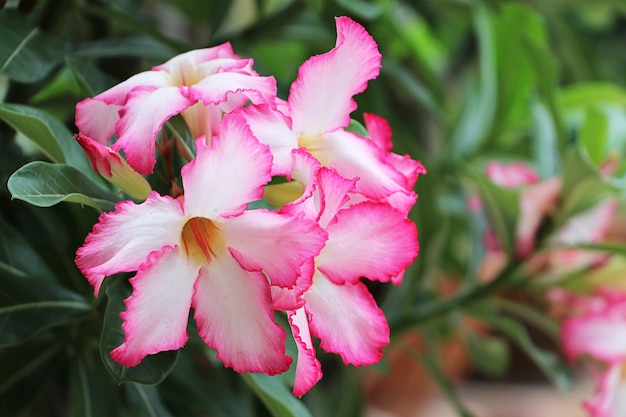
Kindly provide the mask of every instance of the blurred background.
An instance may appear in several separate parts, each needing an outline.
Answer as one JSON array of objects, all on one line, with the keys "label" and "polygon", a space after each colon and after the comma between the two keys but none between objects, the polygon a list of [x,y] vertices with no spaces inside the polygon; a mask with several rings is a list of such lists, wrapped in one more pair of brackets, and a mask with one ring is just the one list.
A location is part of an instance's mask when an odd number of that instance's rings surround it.
[{"label": "blurred background", "polygon": [[[0,120],[0,173],[4,184],[15,171],[30,160],[46,159],[32,143],[32,136],[74,131],[75,103],[185,51],[230,42],[238,55],[253,58],[259,74],[276,76],[280,96],[286,99],[299,67],[309,56],[331,50],[336,39],[334,16],[348,15],[363,25],[376,40],[383,57],[381,74],[356,98],[359,106],[352,118],[362,123],[364,111],[386,117],[393,131],[394,151],[421,160],[428,172],[417,183],[418,202],[410,216],[418,225],[421,252],[400,286],[369,285],[391,324],[392,340],[380,364],[364,368],[344,367],[336,357],[323,356],[325,379],[301,400],[313,416],[435,416],[518,417],[585,416],[581,403],[593,393],[593,383],[582,370],[564,361],[559,343],[559,316],[545,298],[551,287],[585,290],[599,281],[623,286],[623,208],[626,143],[626,0],[36,0],[0,1]],[[9,416],[81,415],[88,407],[77,404],[90,392],[100,408],[94,415],[281,415],[231,372],[208,360],[199,364],[180,359],[166,380],[148,393],[170,414],[148,414],[131,407],[136,395],[108,380],[96,352],[103,318],[75,316],[58,321],[26,344],[0,343],[0,415]],[[19,269],[35,264],[62,277],[61,286],[89,298],[92,290],[72,264],[75,252],[99,214],[68,202],[46,209],[15,201],[4,186],[0,194],[1,262]],[[601,237],[612,243],[609,263],[564,268],[536,255],[551,245],[550,237],[572,217],[608,197],[620,202],[612,228]],[[555,208],[540,220],[534,252],[520,257],[514,247],[521,192],[496,186],[485,173],[491,161],[522,161],[536,172],[540,182],[558,176],[563,182]],[[91,377],[80,379],[74,365],[83,352],[88,352],[84,365]],[[0,296],[4,321],[15,298]],[[6,280],[0,283],[0,293],[11,294]]]}]

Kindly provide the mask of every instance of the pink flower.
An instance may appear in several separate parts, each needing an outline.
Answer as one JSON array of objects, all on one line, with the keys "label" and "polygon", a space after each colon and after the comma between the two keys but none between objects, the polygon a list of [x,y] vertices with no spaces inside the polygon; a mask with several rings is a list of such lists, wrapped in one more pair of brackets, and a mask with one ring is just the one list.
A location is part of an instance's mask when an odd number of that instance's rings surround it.
[{"label": "pink flower", "polygon": [[273,175],[290,175],[293,164],[291,150],[303,147],[324,165],[329,167],[345,178],[358,178],[355,191],[373,200],[382,200],[397,193],[398,208],[405,209],[415,202],[412,186],[423,166],[403,157],[390,157],[386,133],[379,135],[378,127],[372,129],[376,136],[383,136],[372,141],[344,129],[350,124],[350,114],[357,108],[353,96],[365,90],[368,82],[378,76],[382,59],[375,42],[362,26],[346,17],[340,17],[336,19],[337,35],[336,46],[329,52],[311,57],[300,67],[298,76],[291,87],[288,101],[275,107],[268,105],[248,106],[243,111],[254,134],[261,142],[269,145],[275,157]]},{"label": "pink flower", "polygon": [[150,71],[140,73],[94,97],[86,99],[77,104],[76,115],[76,124],[82,133],[105,145],[116,135],[117,139],[111,148],[116,151],[123,150],[130,165],[140,174],[150,174],[155,164],[155,137],[169,118],[180,113],[187,123],[194,138],[204,135],[209,138],[216,132],[216,127],[224,114],[242,106],[250,101],[257,104],[272,102],[276,93],[275,80],[271,77],[260,77],[252,68],[252,60],[240,58],[234,54],[229,43],[211,48],[191,51],[177,56]]},{"label": "pink flower", "polygon": [[95,289],[96,296],[104,277],[120,272],[138,271],[131,281],[133,293],[126,301],[126,310],[123,314],[125,337],[123,344],[110,352],[113,359],[126,366],[136,366],[146,355],[182,347],[188,338],[186,329],[189,311],[193,308],[199,334],[207,345],[217,350],[218,357],[228,366],[239,372],[264,372],[275,375],[288,369],[291,359],[285,355],[285,331],[274,322],[270,286],[295,287],[302,265],[319,253],[327,234],[313,221],[263,209],[246,210],[248,203],[261,198],[263,185],[269,180],[272,158],[268,148],[256,141],[242,119],[225,116],[217,136],[207,146],[203,137],[197,140],[197,157],[181,169],[185,198],[175,199],[152,192],[144,203],[137,205],[129,201],[118,203],[114,212],[103,214],[77,253],[76,263]]},{"label": "pink flower", "polygon": [[593,375],[596,380],[596,392],[593,398],[585,402],[585,406],[592,417],[623,417],[626,413],[626,383],[622,378],[626,356],[626,293],[612,289],[605,289],[596,292],[593,296],[589,297],[566,295],[561,297],[561,302],[565,302],[572,310],[571,316],[563,321],[561,337],[564,351],[568,359],[573,361],[586,355],[597,362],[597,366],[593,370]]},{"label": "pink flower", "polygon": [[289,321],[299,351],[293,395],[302,396],[321,378],[321,367],[315,356],[311,335],[321,338],[321,348],[328,352],[340,354],[345,364],[364,365],[380,361],[383,347],[389,342],[389,329],[384,315],[360,278],[365,278],[382,282],[397,281],[404,271],[414,261],[418,251],[417,230],[414,223],[406,219],[405,213],[384,203],[368,201],[351,204],[349,197],[357,181],[345,179],[332,170],[325,167],[303,150],[295,152],[294,177],[306,185],[303,196],[280,211],[316,220],[326,231],[329,237],[324,247],[310,264],[305,265],[301,284],[291,289],[272,288],[276,308],[288,310]]}]

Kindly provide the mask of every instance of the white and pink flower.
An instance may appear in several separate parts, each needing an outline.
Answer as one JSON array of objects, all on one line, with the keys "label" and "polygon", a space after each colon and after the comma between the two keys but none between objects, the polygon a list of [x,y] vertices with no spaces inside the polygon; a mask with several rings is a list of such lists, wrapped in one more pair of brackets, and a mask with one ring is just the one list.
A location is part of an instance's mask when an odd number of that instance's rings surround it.
[{"label": "white and pink flower", "polygon": [[244,121],[236,117],[226,117],[209,146],[203,137],[197,140],[197,157],[182,169],[184,197],[175,199],[152,192],[144,203],[137,205],[129,201],[119,203],[113,213],[104,213],[77,253],[76,263],[98,293],[104,277],[115,273],[137,271],[131,282],[134,291],[126,301],[126,310],[123,314],[125,342],[110,353],[113,359],[126,366],[136,366],[146,355],[182,347],[188,338],[186,329],[189,311],[193,308],[200,336],[218,355],[224,364],[240,372],[280,373],[288,369],[291,359],[285,355],[285,331],[274,322],[270,285],[287,288],[295,286],[301,267],[321,250],[327,235],[314,221],[263,209],[246,210],[248,203],[261,198],[263,185],[270,180],[272,157],[268,148],[255,140]]},{"label": "white and pink flower", "polygon": [[[351,203],[350,196],[358,181],[343,178],[331,169],[321,166],[318,161],[301,149],[295,152],[294,177],[306,185],[303,197],[284,207],[280,212],[315,220],[329,233],[325,246],[310,264],[305,265],[302,276],[307,284],[291,289],[273,287],[273,294],[276,308],[287,310],[292,331],[298,347],[298,360],[293,394],[300,396],[307,392],[321,377],[321,367],[315,356],[311,335],[318,337],[325,351],[339,354],[345,363],[359,366],[378,362],[382,356],[382,349],[389,341],[389,329],[385,318],[361,278],[383,282],[398,282],[405,269],[413,262],[419,249],[415,224],[406,219],[405,213],[385,203],[370,201]],[[285,304],[299,304],[293,299],[300,300],[299,308],[286,308]]]},{"label": "white and pink flower", "polygon": [[258,104],[272,102],[276,94],[276,85],[273,77],[260,77],[252,68],[252,59],[242,59],[234,54],[229,42],[215,47],[191,51],[177,56],[163,64],[138,74],[92,98],[87,98],[76,105],[76,124],[81,132],[104,146],[114,139],[111,146],[114,151],[123,151],[129,164],[140,174],[150,174],[155,164],[155,137],[166,121],[178,113],[185,119],[194,138],[204,135],[209,139],[217,130],[217,126],[223,115],[250,102]]}]

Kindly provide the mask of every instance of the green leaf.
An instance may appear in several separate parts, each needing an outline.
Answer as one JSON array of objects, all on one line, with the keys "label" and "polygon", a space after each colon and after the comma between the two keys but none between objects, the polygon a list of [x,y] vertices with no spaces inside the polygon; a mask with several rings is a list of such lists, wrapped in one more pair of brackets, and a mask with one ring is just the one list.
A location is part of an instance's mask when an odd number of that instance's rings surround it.
[{"label": "green leaf", "polygon": [[1,218],[0,219],[0,262],[3,262],[18,270],[23,271],[26,275],[47,281],[49,283],[57,283],[57,279],[53,273],[39,254],[23,236],[19,231]]},{"label": "green leaf", "polygon": [[69,404],[68,417],[99,417],[120,416],[121,403],[116,384],[105,370],[96,351],[92,349],[79,352],[78,356],[72,357],[69,372]]},{"label": "green leaf", "polygon": [[274,417],[311,417],[311,415],[304,405],[289,392],[279,376],[269,376],[265,374],[249,373],[241,375],[243,379],[251,389],[252,389]]},{"label": "green leaf", "polygon": [[341,6],[351,14],[365,20],[373,20],[380,16],[383,10],[382,4],[376,2],[360,0],[337,0],[337,4]]},{"label": "green leaf", "polygon": [[158,391],[156,387],[137,384],[135,383],[129,383],[124,385],[124,389],[130,407],[134,413],[134,415],[145,417],[172,417],[172,415],[165,407],[162,402]]},{"label": "green leaf", "polygon": [[59,63],[63,46],[61,42],[48,34],[43,33],[29,22],[24,16],[16,10],[5,9],[0,11],[0,52],[0,74],[4,74],[13,80],[25,83],[32,83],[42,79]]},{"label": "green leaf", "polygon": [[502,377],[507,372],[510,360],[510,353],[506,344],[501,338],[492,336],[479,335],[472,333],[465,334],[465,343],[472,365],[480,372],[491,377]]},{"label": "green leaf", "polygon": [[515,233],[517,225],[517,220],[519,216],[519,191],[500,187],[494,184],[488,179],[481,175],[472,175],[470,178],[471,183],[476,187],[486,212],[489,223],[498,238],[499,243],[508,254],[513,254],[515,247]]},{"label": "green leaf", "polygon": [[609,123],[607,115],[600,109],[594,106],[590,106],[586,112],[585,119],[579,133],[579,143],[584,153],[595,166],[599,166],[605,159],[607,155],[608,138]]},{"label": "green leaf", "polygon": [[98,68],[80,59],[67,56],[66,59],[66,63],[80,87],[88,96],[92,97],[106,90],[116,84],[116,80],[112,77],[99,70]]},{"label": "green leaf", "polygon": [[564,111],[571,111],[577,109],[584,108],[588,106],[596,106],[603,103],[610,104],[614,104],[619,106],[626,107],[626,90],[615,84],[604,82],[584,82],[569,86],[560,90],[558,96],[559,102]]},{"label": "green leaf", "polygon": [[483,320],[493,328],[506,336],[523,350],[533,361],[552,384],[563,390],[567,390],[571,388],[571,374],[567,365],[561,361],[559,357],[556,353],[542,349],[536,346],[532,340],[523,324],[507,317],[487,313],[485,314],[479,313],[475,315]]},{"label": "green leaf", "polygon": [[3,417],[15,417],[27,415],[22,411],[35,403],[37,395],[64,362],[59,354],[65,346],[65,341],[54,338],[48,338],[13,348],[6,348],[0,349],[0,409]]},{"label": "green leaf", "polygon": [[52,162],[65,163],[78,169],[93,178],[98,178],[94,173],[88,160],[79,144],[75,141],[72,134],[61,122],[42,111],[32,107],[22,105],[6,103],[0,103],[0,118],[16,130],[32,141],[40,150],[50,158]]},{"label": "green leaf", "polygon": [[120,199],[113,194],[104,190],[75,168],[62,164],[55,164],[39,161],[35,161],[24,166],[17,171],[9,178],[8,185],[12,198],[22,200],[39,207],[49,207],[64,201],[87,205],[100,210],[112,210],[115,203]]},{"label": "green leaf", "polygon": [[132,367],[127,367],[117,363],[111,359],[109,352],[124,343],[124,332],[122,328],[122,319],[119,314],[125,309],[124,301],[132,293],[131,288],[127,281],[121,277],[114,277],[106,287],[107,303],[100,342],[100,354],[105,367],[118,383],[133,382],[152,385],[160,383],[170,373],[176,362],[178,351],[167,351],[147,356],[139,365]]},{"label": "green leaf", "polygon": [[173,55],[172,50],[161,43],[149,38],[136,36],[138,37],[116,38],[109,38],[85,43],[70,53],[70,59],[81,58],[101,58],[124,57],[139,57],[154,60],[161,62],[170,59]]},{"label": "green leaf", "polygon": [[92,306],[82,297],[60,286],[38,279],[27,277],[22,272],[0,262],[0,312],[0,347],[18,344],[45,329],[79,321],[93,316],[94,311]]}]

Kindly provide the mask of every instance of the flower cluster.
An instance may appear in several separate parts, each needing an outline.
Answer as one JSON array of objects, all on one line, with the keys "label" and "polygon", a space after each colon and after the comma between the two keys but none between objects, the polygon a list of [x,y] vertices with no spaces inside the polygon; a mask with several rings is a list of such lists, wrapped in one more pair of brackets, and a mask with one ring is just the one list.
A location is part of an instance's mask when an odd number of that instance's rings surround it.
[{"label": "flower cluster", "polygon": [[[336,18],[337,42],[332,51],[312,57],[303,64],[286,100],[277,99],[274,78],[259,76],[252,68],[252,61],[235,56],[229,44],[185,53],[77,105],[76,123],[81,133],[77,137],[97,171],[143,202],[120,201],[113,212],[103,213],[77,254],[76,263],[98,293],[105,277],[121,272],[137,272],[130,280],[133,291],[122,314],[125,342],[110,353],[115,362],[134,367],[148,354],[177,349],[186,344],[188,314],[192,308],[200,337],[226,365],[239,372],[284,373],[293,361],[286,353],[286,330],[274,320],[275,311],[285,311],[298,350],[294,395],[303,396],[321,377],[321,366],[316,357],[312,336],[318,338],[322,349],[340,355],[346,364],[362,365],[377,362],[390,338],[386,319],[361,279],[398,283],[418,252],[417,229],[407,216],[416,199],[413,188],[419,174],[426,172],[419,162],[391,152],[391,131],[385,119],[369,113],[364,116],[367,138],[346,129],[356,105],[353,96],[365,90],[367,83],[378,75],[382,61],[375,42],[363,27],[346,17]],[[151,190],[143,177],[154,170],[160,132],[168,119],[180,113],[195,139],[195,153],[181,171],[182,192],[163,195]],[[263,199],[274,207],[251,209],[250,203]],[[287,182],[269,185],[273,177],[285,177]]]},{"label": "flower cluster", "polygon": [[[571,272],[601,265],[607,260],[607,255],[601,252],[569,247],[574,245],[600,243],[606,240],[617,213],[618,203],[614,198],[603,199],[590,208],[571,217],[547,238],[546,243],[552,247],[538,249],[538,243],[540,227],[550,218],[559,207],[562,184],[562,177],[556,176],[542,180],[536,172],[522,162],[501,163],[493,161],[486,165],[486,174],[493,183],[501,187],[519,191],[519,215],[515,232],[515,254],[518,259],[529,261],[529,269],[533,272],[541,272],[546,277],[558,276]],[[489,255],[492,261],[503,254],[496,239],[490,234],[488,238]],[[492,269],[491,265],[486,269]]]},{"label": "flower cluster", "polygon": [[561,337],[564,353],[570,361],[585,357],[594,361],[588,363],[596,383],[596,391],[594,396],[583,404],[592,417],[619,417],[626,414],[626,382],[624,378],[626,359],[626,292],[614,288],[597,289],[590,297],[568,293],[562,290],[553,290],[550,295],[551,301],[566,308],[567,315],[562,325]]}]

